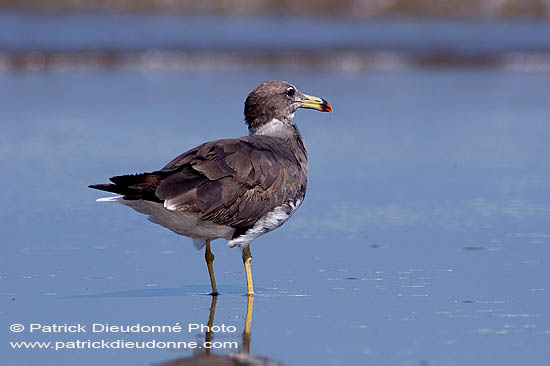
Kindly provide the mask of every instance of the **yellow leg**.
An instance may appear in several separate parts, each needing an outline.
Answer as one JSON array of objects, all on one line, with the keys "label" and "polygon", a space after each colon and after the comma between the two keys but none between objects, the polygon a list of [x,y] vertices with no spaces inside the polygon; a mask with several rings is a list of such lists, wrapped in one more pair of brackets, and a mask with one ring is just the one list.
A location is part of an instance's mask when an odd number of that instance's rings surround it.
[{"label": "yellow leg", "polygon": [[206,242],[205,257],[207,264],[208,269],[211,283],[212,291],[211,295],[216,296],[218,295],[216,283],[214,273],[213,266],[214,256],[210,249],[210,240],[207,240]]},{"label": "yellow leg", "polygon": [[243,261],[245,268],[247,284],[247,295],[250,296],[254,296],[253,282],[252,280],[251,265],[252,257],[250,251],[250,245],[248,245],[243,249],[242,254]]}]

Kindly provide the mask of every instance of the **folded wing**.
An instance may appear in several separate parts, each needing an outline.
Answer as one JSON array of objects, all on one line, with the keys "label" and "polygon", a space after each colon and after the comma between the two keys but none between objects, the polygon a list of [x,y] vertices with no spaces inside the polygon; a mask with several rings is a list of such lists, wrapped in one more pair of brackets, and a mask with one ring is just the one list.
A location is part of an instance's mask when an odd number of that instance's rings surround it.
[{"label": "folded wing", "polygon": [[236,228],[249,228],[261,217],[275,208],[297,198],[303,198],[307,183],[307,165],[275,137],[265,136],[247,136],[237,139],[217,140],[203,144],[175,158],[159,171],[144,174],[120,176],[111,178],[112,184],[90,186],[95,188],[123,194],[125,199],[143,199],[163,203],[166,208],[173,211],[188,211],[198,213],[202,219]]}]

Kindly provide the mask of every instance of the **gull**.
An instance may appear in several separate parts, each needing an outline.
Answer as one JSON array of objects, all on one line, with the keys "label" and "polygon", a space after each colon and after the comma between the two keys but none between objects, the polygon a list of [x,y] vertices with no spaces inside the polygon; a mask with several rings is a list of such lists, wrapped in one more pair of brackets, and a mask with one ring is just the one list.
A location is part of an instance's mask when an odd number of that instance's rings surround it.
[{"label": "gull", "polygon": [[198,250],[205,246],[205,257],[211,283],[212,295],[218,294],[213,267],[214,256],[211,250],[211,241],[220,238],[227,239],[230,247],[240,246],[246,274],[247,295],[254,296],[252,277],[250,243],[255,239],[283,225],[303,202],[306,193],[308,168],[308,155],[302,136],[293,121],[296,112],[300,107],[326,112],[333,112],[330,104],[324,99],[304,94],[289,82],[272,80],[261,83],[246,98],[244,111],[245,121],[250,135],[237,138],[216,140],[204,143],[176,157],[160,170],[147,173],[115,176],[110,178],[111,183],[90,185],[91,188],[114,193],[119,195],[96,200],[102,202],[118,202],[148,216],[150,221],[165,227],[178,234],[192,238]]}]

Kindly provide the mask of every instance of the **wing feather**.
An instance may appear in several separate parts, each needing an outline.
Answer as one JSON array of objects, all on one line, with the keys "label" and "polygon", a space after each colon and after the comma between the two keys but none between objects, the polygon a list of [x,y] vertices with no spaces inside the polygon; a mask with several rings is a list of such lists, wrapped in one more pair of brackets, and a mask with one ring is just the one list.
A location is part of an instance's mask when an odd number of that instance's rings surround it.
[{"label": "wing feather", "polygon": [[296,197],[304,197],[307,180],[307,167],[304,163],[297,161],[295,154],[287,148],[278,138],[266,136],[249,136],[238,139],[219,140],[206,143],[181,155],[169,163],[159,172],[171,174],[156,187],[156,194],[171,210],[187,210],[197,212],[205,219],[220,225],[228,225],[234,227],[249,227],[266,213]]}]

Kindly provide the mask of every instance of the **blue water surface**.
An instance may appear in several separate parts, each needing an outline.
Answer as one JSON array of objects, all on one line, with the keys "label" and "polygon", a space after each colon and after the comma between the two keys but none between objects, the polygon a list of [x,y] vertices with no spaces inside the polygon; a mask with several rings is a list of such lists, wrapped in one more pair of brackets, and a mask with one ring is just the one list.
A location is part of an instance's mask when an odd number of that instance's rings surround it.
[{"label": "blue water surface", "polygon": [[[548,287],[550,248],[550,88],[550,74],[451,69],[445,70],[355,74],[265,72],[233,73],[128,73],[117,72],[0,74],[1,125],[0,144],[2,253],[0,257],[0,339],[4,363],[12,365],[63,364],[96,365],[101,364],[150,365],[193,357],[192,350],[154,349],[13,350],[9,341],[201,340],[203,332],[118,334],[114,333],[12,333],[10,324],[62,324],[167,325],[209,322],[211,300],[203,253],[195,251],[192,242],[150,222],[124,206],[94,201],[108,194],[86,188],[88,184],[105,182],[109,176],[159,169],[174,156],[204,141],[247,134],[242,117],[244,97],[262,80],[283,78],[296,84],[304,92],[326,98],[334,108],[334,114],[298,110],[296,118],[310,152],[309,190],[305,202],[288,224],[252,243],[253,269],[256,290],[251,327],[250,354],[288,365],[545,365],[550,355],[550,291]],[[215,333],[214,340],[242,342],[248,300],[240,253],[220,240],[214,243],[216,276],[222,294],[216,302],[214,324],[235,325],[237,333]],[[236,350],[218,349],[211,354],[226,355]]]},{"label": "blue water surface", "polygon": [[161,50],[198,50],[240,52],[290,51],[294,50],[307,51],[371,50],[390,51],[418,54],[453,54],[461,56],[475,56],[519,52],[550,52],[550,22],[546,20],[525,19],[505,20],[402,18],[397,17],[358,19],[284,16],[256,17],[191,16],[180,13],[116,13],[42,12],[33,13],[0,11],[0,51],[7,52],[30,51],[84,51],[107,50],[118,52],[122,51]]}]

